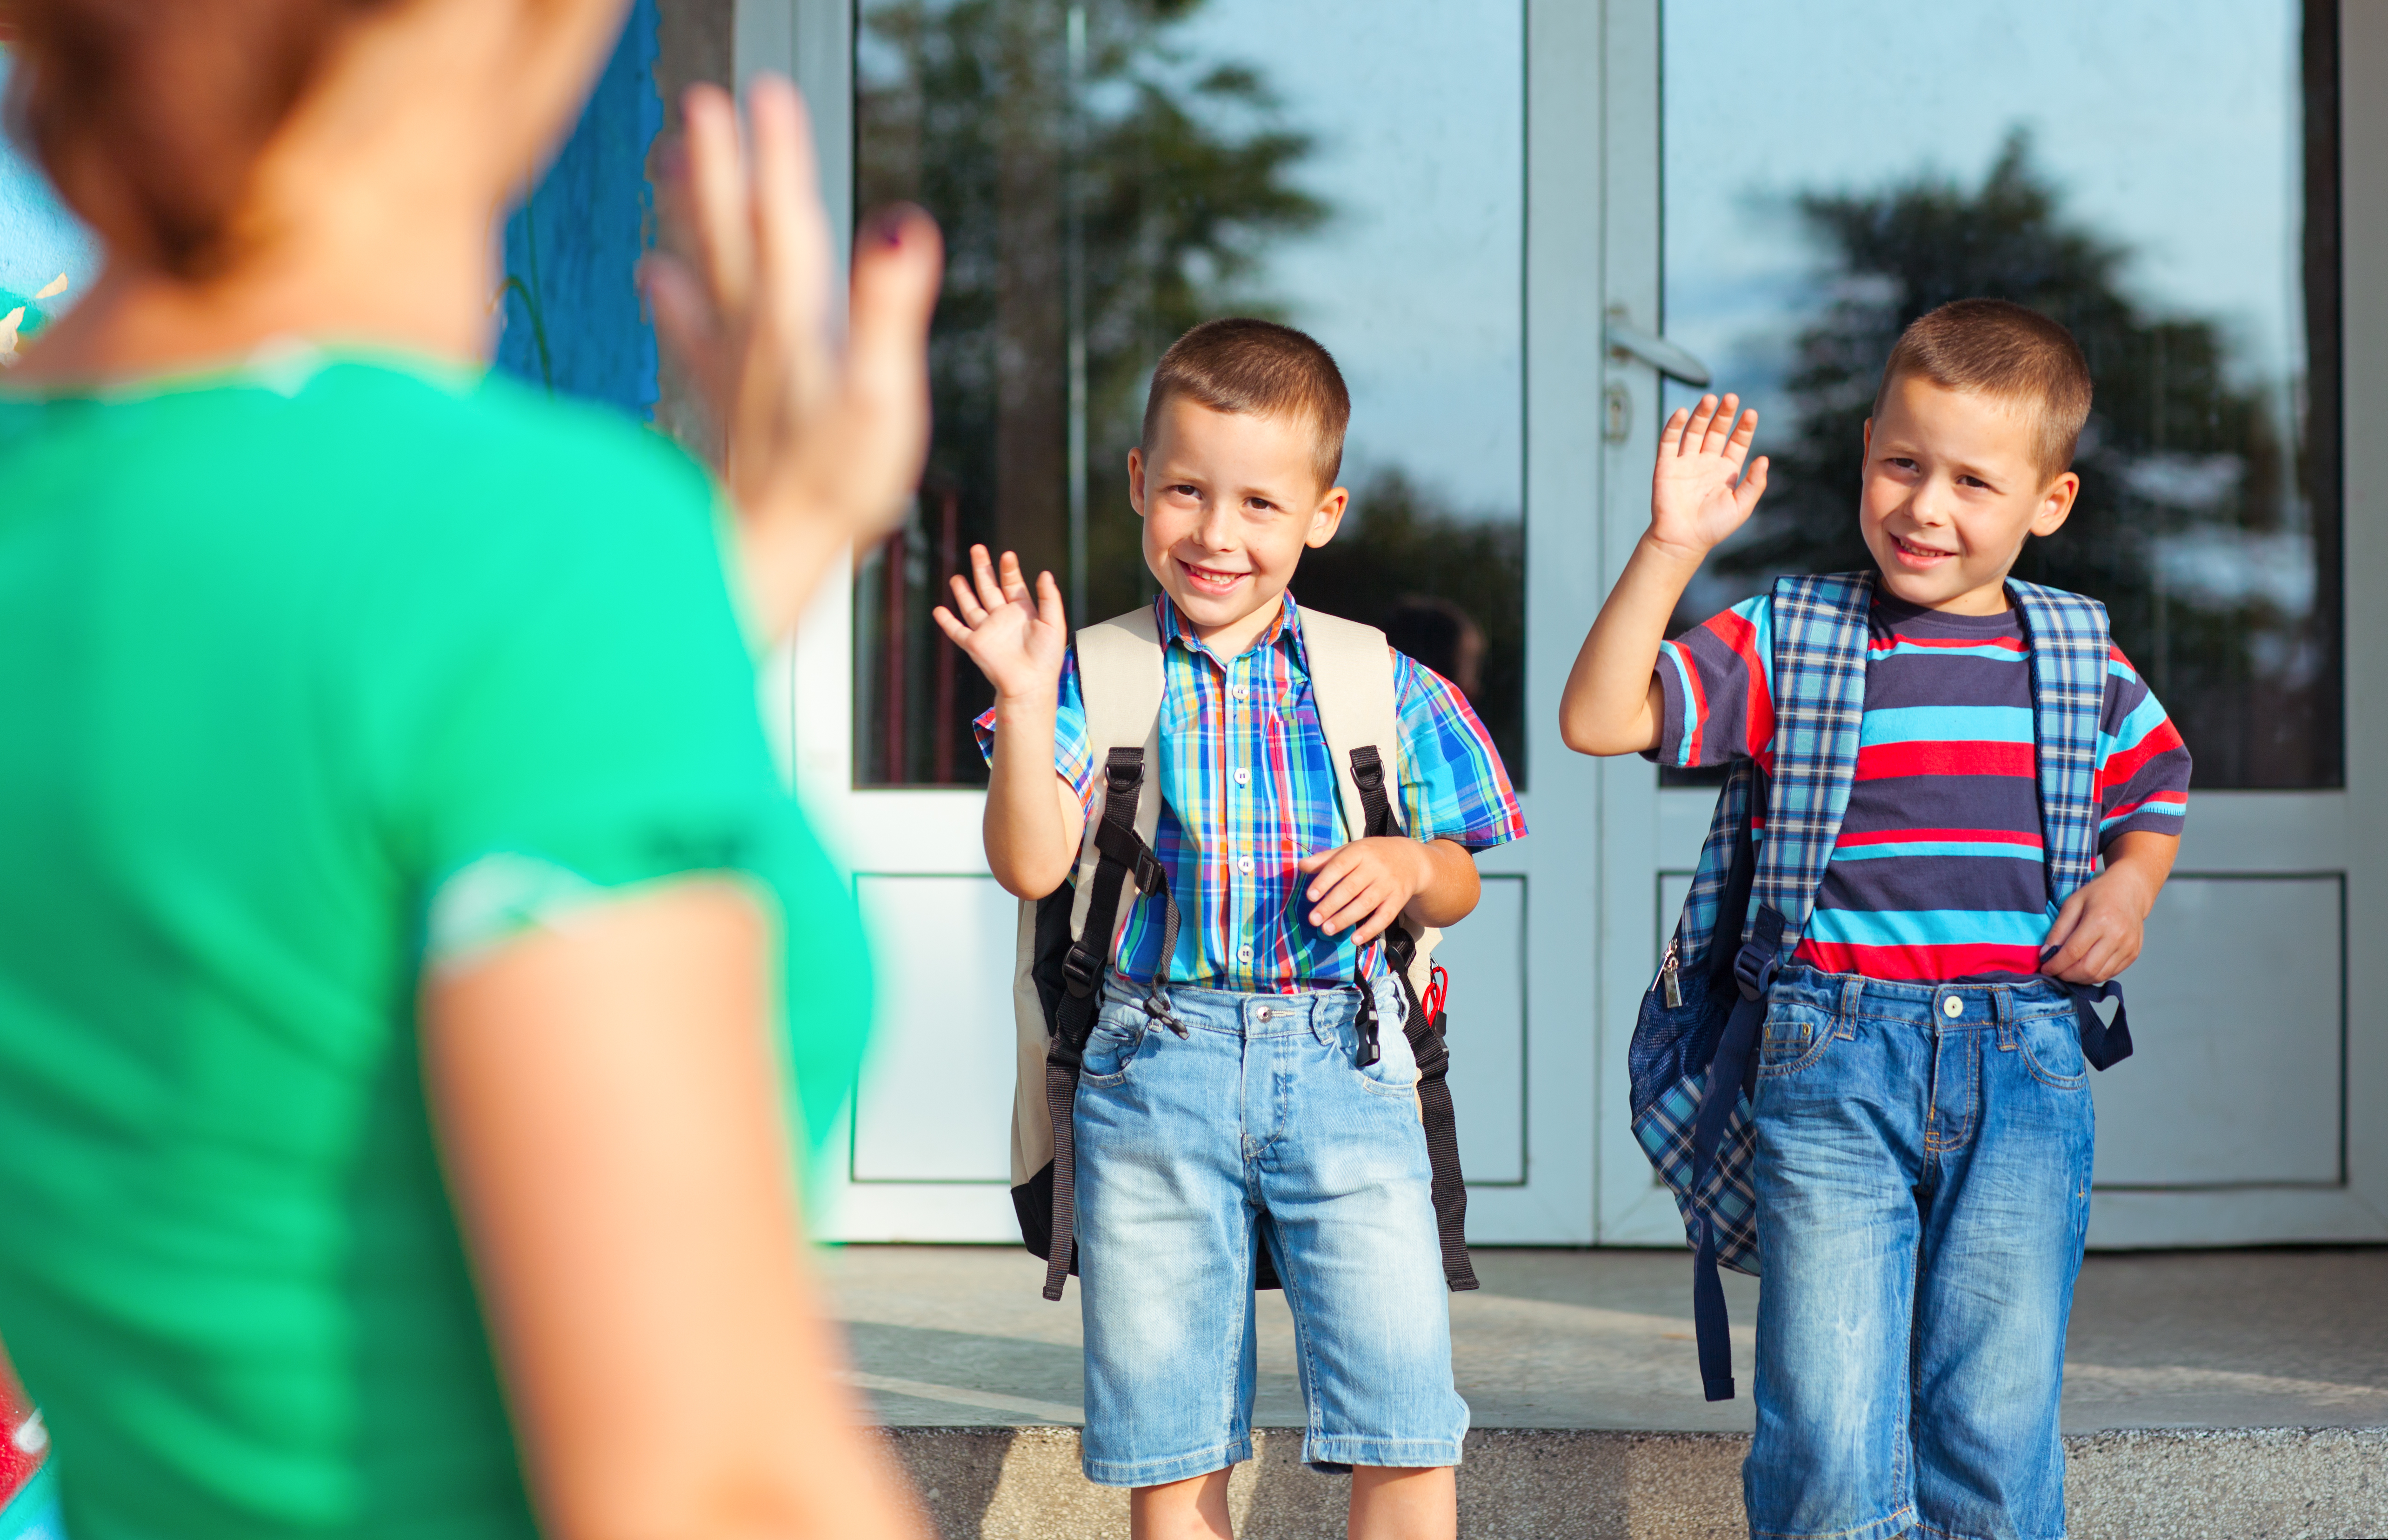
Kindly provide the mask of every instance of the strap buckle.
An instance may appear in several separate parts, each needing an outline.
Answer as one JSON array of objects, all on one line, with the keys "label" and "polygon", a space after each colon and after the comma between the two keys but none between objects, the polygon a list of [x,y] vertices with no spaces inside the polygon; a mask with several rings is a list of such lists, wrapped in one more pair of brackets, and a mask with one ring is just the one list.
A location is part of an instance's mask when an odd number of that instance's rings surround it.
[{"label": "strap buckle", "polygon": [[1096,955],[1082,941],[1072,944],[1061,961],[1068,992],[1073,997],[1083,999],[1092,995],[1100,979],[1101,966]]}]

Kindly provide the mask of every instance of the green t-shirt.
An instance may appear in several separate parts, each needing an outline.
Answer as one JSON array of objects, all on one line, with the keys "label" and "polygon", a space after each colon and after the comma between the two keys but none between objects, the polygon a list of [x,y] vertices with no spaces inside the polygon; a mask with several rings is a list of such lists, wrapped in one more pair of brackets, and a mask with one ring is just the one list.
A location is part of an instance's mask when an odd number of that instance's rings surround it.
[{"label": "green t-shirt", "polygon": [[776,895],[800,957],[819,957],[788,1023],[794,1094],[814,1151],[851,1086],[870,1011],[862,937],[849,892],[780,787],[760,725],[753,665],[729,595],[713,496],[702,473],[665,440],[596,412],[426,367],[300,356],[225,377],[96,399],[0,399],[0,1334],[47,1416],[73,1537],[493,1536],[532,1533],[507,1421],[428,1126],[418,1065],[414,992],[427,952],[482,944],[518,916],[596,890],[696,871],[739,871]]}]

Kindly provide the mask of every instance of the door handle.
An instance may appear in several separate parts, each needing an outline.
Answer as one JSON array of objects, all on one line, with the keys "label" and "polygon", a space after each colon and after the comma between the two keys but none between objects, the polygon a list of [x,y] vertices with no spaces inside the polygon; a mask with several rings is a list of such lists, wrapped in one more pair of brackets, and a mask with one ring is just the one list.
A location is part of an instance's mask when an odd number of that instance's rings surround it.
[{"label": "door handle", "polygon": [[1606,323],[1605,338],[1613,357],[1638,361],[1695,388],[1707,388],[1712,377],[1708,367],[1694,354],[1660,336],[1640,329],[1613,315]]}]

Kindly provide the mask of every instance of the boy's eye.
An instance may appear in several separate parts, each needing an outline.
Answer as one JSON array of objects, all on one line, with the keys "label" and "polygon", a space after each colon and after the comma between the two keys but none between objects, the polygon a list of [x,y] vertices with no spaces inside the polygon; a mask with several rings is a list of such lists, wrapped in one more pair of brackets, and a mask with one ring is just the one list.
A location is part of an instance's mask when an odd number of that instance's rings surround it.
[{"label": "boy's eye", "polygon": [[1256,497],[1248,497],[1245,501],[1248,509],[1257,512],[1274,512],[1276,505],[1264,498]]},{"label": "boy's eye", "polygon": [[1192,497],[1199,496],[1199,490],[1190,484],[1179,483],[1169,487],[1166,490],[1175,495]]},{"label": "boy's eye", "polygon": [[1984,490],[1990,490],[1988,483],[1977,477],[1966,474],[1961,474],[1957,478],[1960,484],[1969,486],[1980,488]]},{"label": "boy's eye", "polygon": [[1901,456],[1886,456],[1885,462],[1887,465],[1899,470],[1912,472],[1918,468],[1916,463],[1910,458]]}]

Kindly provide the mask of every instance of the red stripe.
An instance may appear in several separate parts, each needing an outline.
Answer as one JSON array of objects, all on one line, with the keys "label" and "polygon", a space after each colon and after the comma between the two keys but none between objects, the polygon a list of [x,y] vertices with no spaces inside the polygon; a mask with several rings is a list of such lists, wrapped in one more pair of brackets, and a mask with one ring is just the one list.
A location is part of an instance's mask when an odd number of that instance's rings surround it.
[{"label": "red stripe", "polygon": [[2098,788],[2102,795],[2108,788],[2127,785],[2151,759],[2184,746],[2182,739],[2167,717],[2150,730],[2138,745],[2114,752],[2098,772]]},{"label": "red stripe", "polygon": [[2022,831],[2000,829],[1943,829],[1920,827],[1843,834],[1836,842],[1839,846],[1847,847],[1914,842],[2001,843],[2040,848],[2043,843],[2040,834]]},{"label": "red stripe", "polygon": [[1708,713],[1704,686],[1696,662],[1679,649],[1674,651],[1682,677],[1688,681],[1690,696],[1686,703],[1686,711],[1691,722],[1685,747],[1684,763],[1696,767],[1701,763],[1700,756]]},{"label": "red stripe", "polygon": [[1861,781],[1926,775],[2001,775],[2031,778],[2035,773],[2035,748],[2029,744],[1956,740],[1912,742],[1869,745],[1860,748],[1854,778]]},{"label": "red stripe", "polygon": [[1744,725],[1744,752],[1766,764],[1774,732],[1774,717],[1763,661],[1757,649],[1757,630],[1754,621],[1729,608],[1707,623],[1711,631],[1730,647],[1741,662],[1746,681],[1746,718]]},{"label": "red stripe", "polygon": [[2038,948],[1988,945],[1958,945],[1936,947],[1879,947],[1803,940],[1796,959],[1826,972],[1897,981],[1937,982],[1986,973],[2035,974],[2039,968]]},{"label": "red stripe", "polygon": [[2179,817],[2185,816],[2186,795],[2177,791],[2157,791],[2138,802],[2116,809],[2104,815],[2100,822],[2106,823],[2128,819],[2146,810],[2155,810],[2169,816]]},{"label": "red stripe", "polygon": [[1976,648],[1988,647],[2022,653],[2026,650],[2025,643],[2016,637],[1964,638],[1934,638],[1913,637],[1894,633],[1886,641],[1870,642],[1870,652],[1886,652],[1901,645],[1922,648]]}]

